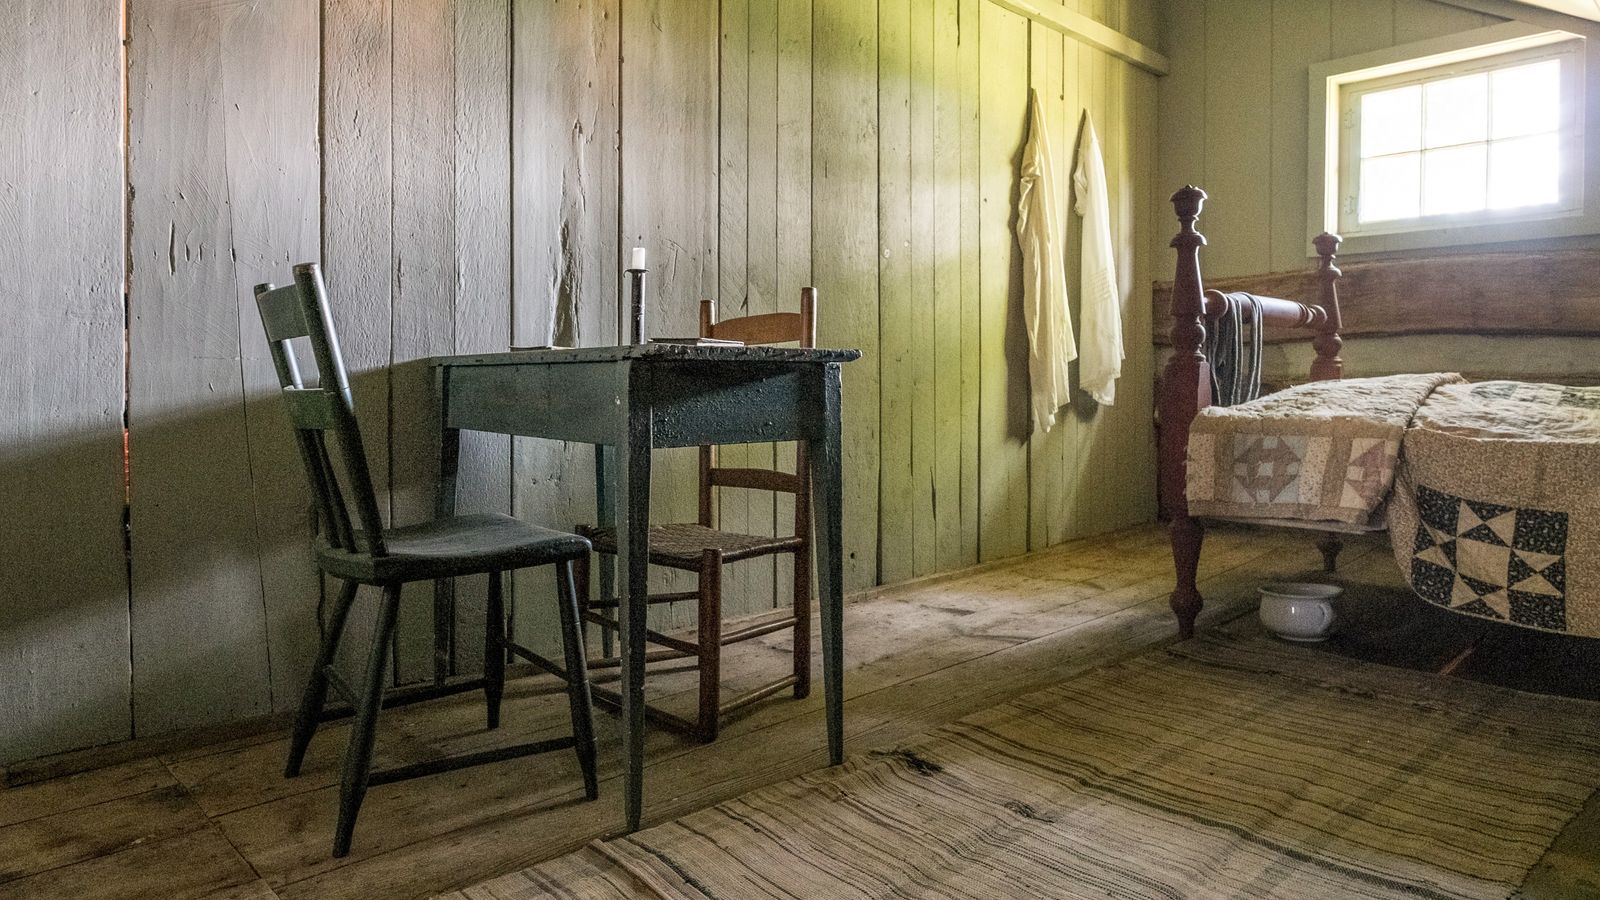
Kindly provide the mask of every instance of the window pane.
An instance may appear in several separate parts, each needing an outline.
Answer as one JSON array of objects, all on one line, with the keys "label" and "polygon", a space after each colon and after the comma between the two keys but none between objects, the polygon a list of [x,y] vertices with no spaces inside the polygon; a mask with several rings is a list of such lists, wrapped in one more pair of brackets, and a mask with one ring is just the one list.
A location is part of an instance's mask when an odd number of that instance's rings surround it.
[{"label": "window pane", "polygon": [[1472,144],[1464,146],[1429,151],[1423,155],[1423,215],[1435,215],[1465,212],[1484,209],[1486,196],[1486,144]]},{"label": "window pane", "polygon": [[1413,85],[1402,88],[1365,94],[1361,99],[1361,157],[1367,157],[1419,149],[1421,145],[1421,85]]},{"label": "window pane", "polygon": [[1418,215],[1420,187],[1420,152],[1366,160],[1362,161],[1359,191],[1360,222],[1373,222],[1412,218]]},{"label": "window pane", "polygon": [[1558,137],[1552,134],[1491,143],[1490,150],[1489,204],[1494,210],[1555,203],[1559,200],[1560,155]]},{"label": "window pane", "polygon": [[1560,124],[1560,61],[1552,60],[1492,72],[1493,122],[1492,136],[1496,138],[1556,131]]},{"label": "window pane", "polygon": [[1486,140],[1488,131],[1488,73],[1477,74],[1442,80],[1424,85],[1425,131],[1426,147],[1438,147]]}]

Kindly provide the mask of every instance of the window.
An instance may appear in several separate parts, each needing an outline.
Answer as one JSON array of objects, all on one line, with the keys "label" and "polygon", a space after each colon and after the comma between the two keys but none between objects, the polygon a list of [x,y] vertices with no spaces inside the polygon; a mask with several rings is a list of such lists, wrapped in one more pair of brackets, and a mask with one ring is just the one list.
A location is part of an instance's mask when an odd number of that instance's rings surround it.
[{"label": "window", "polygon": [[[1585,40],[1577,35],[1510,23],[1478,31],[1313,68],[1313,97],[1324,93],[1312,114],[1323,117],[1325,143],[1312,151],[1312,172],[1325,174],[1320,184],[1312,184],[1312,232],[1335,230],[1347,238],[1346,253],[1600,231],[1600,211],[1585,203],[1586,175],[1597,160],[1584,158]],[[1434,50],[1407,58],[1381,59],[1419,50]]]}]

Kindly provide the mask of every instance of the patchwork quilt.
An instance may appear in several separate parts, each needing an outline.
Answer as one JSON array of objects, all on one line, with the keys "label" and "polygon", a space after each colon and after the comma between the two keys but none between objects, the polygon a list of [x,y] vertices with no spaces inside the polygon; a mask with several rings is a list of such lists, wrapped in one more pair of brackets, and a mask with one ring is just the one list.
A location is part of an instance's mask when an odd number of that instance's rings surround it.
[{"label": "patchwork quilt", "polygon": [[1459,613],[1542,630],[1600,638],[1600,389],[1504,381],[1467,384],[1457,375],[1435,374],[1320,382],[1293,388],[1240,406],[1203,411],[1195,421],[1189,444],[1187,494],[1191,515],[1341,531],[1388,529],[1395,557],[1412,589],[1424,600]]},{"label": "patchwork quilt", "polygon": [[1417,410],[1438,385],[1462,382],[1460,375],[1438,373],[1315,382],[1293,387],[1241,405],[1203,409],[1191,425],[1187,462],[1187,499],[1191,515],[1261,521],[1345,531],[1380,530],[1384,525],[1385,502],[1392,488],[1402,437]]},{"label": "patchwork quilt", "polygon": [[1461,613],[1538,629],[1600,638],[1600,389],[1501,381],[1441,386],[1419,409],[1404,439],[1404,458],[1390,503],[1390,536],[1396,559],[1414,591],[1427,602]]}]

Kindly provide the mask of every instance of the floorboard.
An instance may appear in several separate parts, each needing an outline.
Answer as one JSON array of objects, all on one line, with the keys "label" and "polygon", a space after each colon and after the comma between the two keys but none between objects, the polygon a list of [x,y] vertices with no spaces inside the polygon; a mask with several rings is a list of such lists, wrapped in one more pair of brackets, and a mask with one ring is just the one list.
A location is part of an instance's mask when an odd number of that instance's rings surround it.
[{"label": "floorboard", "polygon": [[[597,722],[601,747],[601,801],[582,802],[577,764],[566,754],[518,760],[373,789],[369,795],[349,858],[327,856],[337,802],[337,769],[348,727],[336,722],[317,735],[301,778],[282,778],[283,737],[229,735],[198,746],[162,747],[158,755],[69,776],[0,791],[0,898],[104,897],[269,900],[430,896],[540,861],[612,832],[621,825],[616,720],[602,713]],[[1172,583],[1165,533],[1146,527],[1074,542],[1014,559],[863,594],[847,605],[846,748],[851,754],[891,745],[961,716],[1174,639],[1166,598]],[[658,822],[825,764],[821,692],[805,701],[779,699],[756,705],[727,725],[719,742],[703,746],[657,730],[647,740],[646,822]],[[460,752],[564,733],[565,701],[552,679],[532,676],[510,684],[502,729],[486,731],[480,698],[471,694],[395,710],[380,723],[379,765]],[[1417,610],[1405,601],[1386,545],[1368,539],[1347,548],[1342,567],[1356,602],[1345,611],[1352,624],[1329,650],[1427,669],[1476,639],[1486,660],[1503,662],[1508,651],[1489,651],[1477,630],[1433,628],[1393,611]],[[1306,537],[1292,533],[1219,530],[1209,536],[1201,573],[1208,604],[1200,625],[1218,623],[1248,612],[1256,583],[1314,571],[1320,556]],[[1552,896],[1539,888],[1594,877],[1593,835],[1600,826],[1600,801],[1592,816],[1581,816],[1529,880],[1527,897]],[[786,668],[790,641],[781,633],[730,648],[723,667],[731,689],[759,683]],[[663,706],[687,712],[695,703],[694,673],[681,667],[652,674],[648,690]],[[1472,663],[1468,677],[1490,677],[1485,663]]]}]

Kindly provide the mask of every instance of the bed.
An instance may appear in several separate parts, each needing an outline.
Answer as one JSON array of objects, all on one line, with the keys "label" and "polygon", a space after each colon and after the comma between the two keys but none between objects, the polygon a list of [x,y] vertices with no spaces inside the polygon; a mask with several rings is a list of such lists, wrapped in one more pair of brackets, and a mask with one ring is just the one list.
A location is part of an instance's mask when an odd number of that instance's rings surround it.
[{"label": "bed", "polygon": [[1600,638],[1600,389],[1505,381],[1470,383],[1451,372],[1343,380],[1336,235],[1322,234],[1313,241],[1319,254],[1317,303],[1247,295],[1261,327],[1310,329],[1316,354],[1308,383],[1233,406],[1215,406],[1205,337],[1239,297],[1203,289],[1198,258],[1206,240],[1194,227],[1207,195],[1188,185],[1172,197],[1180,223],[1172,298],[1171,356],[1163,371],[1157,406],[1160,509],[1168,525],[1177,576],[1171,603],[1182,636],[1190,636],[1203,602],[1195,580],[1207,520],[1226,520],[1317,531],[1326,568],[1334,570],[1345,533],[1387,531],[1400,571],[1419,598],[1452,612],[1539,630]]}]

